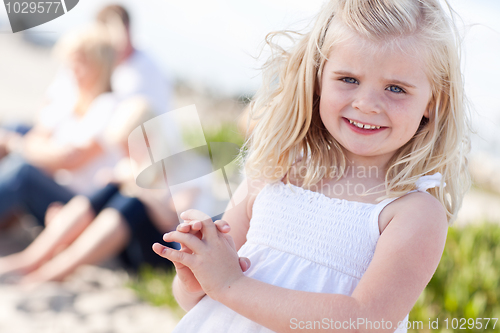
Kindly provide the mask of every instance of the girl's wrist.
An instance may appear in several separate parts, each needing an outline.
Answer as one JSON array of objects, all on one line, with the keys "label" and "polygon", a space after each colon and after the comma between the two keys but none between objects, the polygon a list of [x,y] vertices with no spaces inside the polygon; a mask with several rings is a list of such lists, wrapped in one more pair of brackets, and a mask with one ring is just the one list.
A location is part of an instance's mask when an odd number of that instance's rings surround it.
[{"label": "girl's wrist", "polygon": [[174,297],[179,305],[183,309],[187,312],[191,310],[203,297],[206,294],[201,292],[199,294],[187,291],[183,285],[181,281],[178,281],[178,277],[176,276],[173,282],[173,293]]},{"label": "girl's wrist", "polygon": [[206,294],[203,290],[199,291],[189,291],[186,287],[184,283],[179,279],[178,275],[176,275],[173,282],[174,286],[174,290],[176,289],[182,294],[189,297],[190,298],[200,298],[200,299]]},{"label": "girl's wrist", "polygon": [[252,279],[242,274],[238,278],[234,280],[229,284],[222,288],[216,293],[207,294],[213,299],[229,307],[229,304],[231,304],[235,298],[235,296],[241,295],[240,290],[246,286],[248,286],[248,282]]}]

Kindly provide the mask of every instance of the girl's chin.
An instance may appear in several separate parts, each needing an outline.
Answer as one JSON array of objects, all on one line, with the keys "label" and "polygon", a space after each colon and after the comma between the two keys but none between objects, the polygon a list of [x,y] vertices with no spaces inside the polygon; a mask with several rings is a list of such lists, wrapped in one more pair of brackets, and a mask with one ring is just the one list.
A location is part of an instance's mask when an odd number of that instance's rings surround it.
[{"label": "girl's chin", "polygon": [[371,157],[378,156],[378,149],[375,148],[377,147],[356,146],[348,145],[347,147],[343,145],[344,149],[344,151],[348,154],[346,155],[351,155],[363,157]]}]

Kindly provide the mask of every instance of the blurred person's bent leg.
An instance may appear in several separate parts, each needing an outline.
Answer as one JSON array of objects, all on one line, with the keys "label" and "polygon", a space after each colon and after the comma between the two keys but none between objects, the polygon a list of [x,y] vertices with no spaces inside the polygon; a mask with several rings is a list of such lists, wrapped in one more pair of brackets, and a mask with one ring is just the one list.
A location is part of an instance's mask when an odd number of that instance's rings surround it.
[{"label": "blurred person's bent leg", "polygon": [[119,212],[111,208],[106,208],[95,219],[71,245],[43,265],[38,269],[27,275],[20,282],[24,284],[39,283],[49,281],[59,281],[63,279],[81,265],[98,263],[115,255],[125,247],[130,237],[130,230],[128,225]]},{"label": "blurred person's bent leg", "polygon": [[28,274],[39,267],[57,253],[62,251],[70,245],[75,240],[79,237],[81,233],[85,230],[95,217],[92,207],[88,199],[83,196],[76,196],[67,204],[59,208],[52,218],[46,218],[46,227],[30,245],[22,251],[2,258],[0,258],[0,275],[13,273],[18,274]]},{"label": "blurred person's bent leg", "polygon": [[18,209],[26,211],[33,215],[41,225],[43,225],[45,213],[49,205],[53,202],[58,202],[67,203],[74,195],[70,190],[58,184],[49,176],[37,168],[25,162],[23,158],[15,154],[11,154],[0,162],[0,219],[7,215],[12,211]]}]

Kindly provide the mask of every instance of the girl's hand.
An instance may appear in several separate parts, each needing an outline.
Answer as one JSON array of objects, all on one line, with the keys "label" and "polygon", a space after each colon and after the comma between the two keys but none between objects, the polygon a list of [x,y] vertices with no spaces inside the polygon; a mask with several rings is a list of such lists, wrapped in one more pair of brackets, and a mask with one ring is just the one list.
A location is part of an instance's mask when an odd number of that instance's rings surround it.
[{"label": "girl's hand", "polygon": [[[181,214],[181,217],[187,222],[178,224],[177,231],[185,233],[189,233],[194,235],[201,240],[202,237],[202,221],[198,220],[194,220],[194,218],[206,219],[211,220],[206,214],[196,210],[190,210]],[[180,262],[172,261],[176,269],[178,278],[181,283],[181,285],[187,292],[194,293],[202,292],[202,288],[190,269],[181,263]],[[214,223],[219,231],[222,233],[227,233],[230,231],[230,227],[228,223],[221,220],[219,220]],[[244,272],[250,268],[250,260],[247,258],[239,258],[240,269]],[[153,246],[154,252],[161,256],[166,247],[156,242]],[[181,242],[181,252],[192,254],[192,251]],[[164,239],[166,242],[165,236],[168,234],[165,234]]]},{"label": "girl's hand", "polygon": [[[194,234],[196,236],[200,239],[202,238],[202,228],[203,224],[201,220],[211,219],[208,215],[200,211],[193,209],[191,209],[180,214],[180,216],[185,222],[178,225],[176,229],[177,231],[181,232]],[[229,233],[231,230],[230,225],[226,221],[220,220],[213,222],[221,233]],[[249,259],[244,257],[240,257],[239,260],[241,268],[243,272],[247,271],[250,267],[251,263]],[[181,242],[181,252],[184,247],[185,252],[192,253],[188,248],[187,250]]]},{"label": "girl's hand", "polygon": [[[182,269],[189,268],[202,289],[211,297],[215,299],[223,292],[229,288],[231,284],[243,276],[243,272],[240,266],[239,259],[233,240],[229,235],[219,232],[217,226],[209,219],[202,220],[202,234],[201,239],[194,234],[175,231],[168,233],[164,236],[165,241],[171,242],[174,241],[183,244],[187,250],[181,250],[179,251],[168,248],[163,249],[160,255],[174,262]],[[190,279],[187,283],[192,283],[194,279]],[[189,284],[185,284],[187,290]]]}]

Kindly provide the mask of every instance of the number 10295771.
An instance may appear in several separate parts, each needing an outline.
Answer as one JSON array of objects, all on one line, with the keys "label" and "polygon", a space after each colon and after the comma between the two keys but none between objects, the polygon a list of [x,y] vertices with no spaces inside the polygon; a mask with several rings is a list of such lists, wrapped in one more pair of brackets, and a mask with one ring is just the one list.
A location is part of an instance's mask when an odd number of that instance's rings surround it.
[{"label": "number 10295771", "polygon": [[25,14],[32,13],[58,13],[59,11],[63,11],[60,1],[46,2],[41,1],[39,2],[5,2],[6,9],[8,14],[13,13],[20,14],[27,13]]}]

